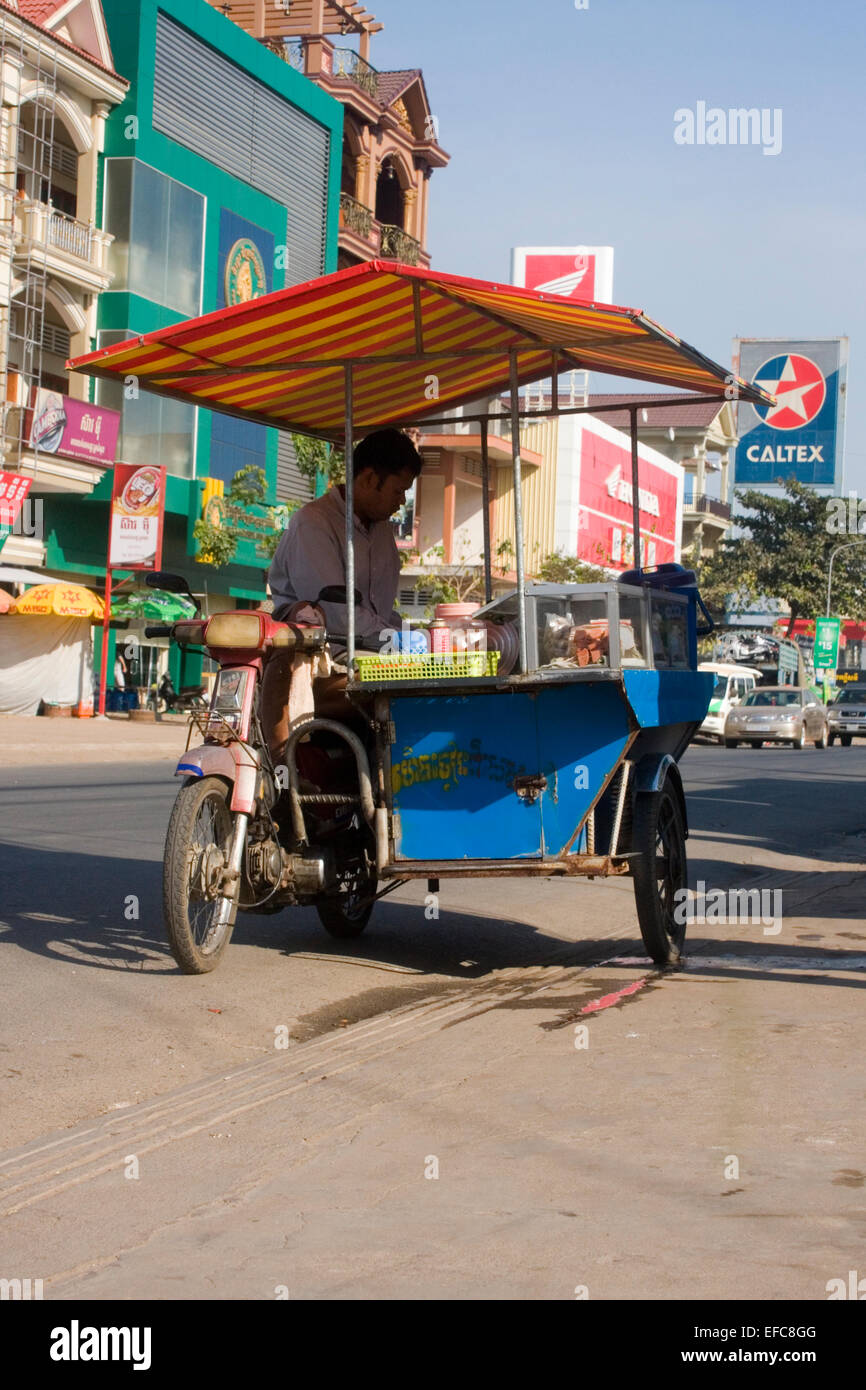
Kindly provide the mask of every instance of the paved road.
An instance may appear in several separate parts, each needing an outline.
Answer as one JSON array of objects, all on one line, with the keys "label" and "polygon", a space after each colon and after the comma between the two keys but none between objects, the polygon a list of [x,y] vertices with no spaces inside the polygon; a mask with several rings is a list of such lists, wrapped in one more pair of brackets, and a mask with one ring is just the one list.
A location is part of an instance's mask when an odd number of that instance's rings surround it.
[{"label": "paved road", "polygon": [[[174,788],[162,765],[128,765],[120,782],[109,765],[7,770],[0,780],[0,869],[3,873],[0,1096],[6,1152],[0,1161],[6,1252],[59,1296],[270,1297],[279,1285],[296,1297],[569,1297],[582,1284],[596,1297],[823,1297],[824,1281],[855,1266],[863,1230],[862,1086],[857,1090],[858,1007],[866,962],[861,883],[866,828],[866,747],[820,751],[691,749],[683,762],[691,816],[690,875],[710,887],[783,888],[783,931],[769,938],[759,925],[694,925],[688,970],[660,981],[639,949],[629,881],[585,884],[485,881],[443,884],[438,921],[426,918],[421,884],[382,902],[360,942],[333,943],[310,911],[241,919],[228,955],[212,977],[179,976],[162,941],[159,900],[161,842]],[[741,1179],[724,1178],[724,1159],[741,1156]],[[142,1169],[137,1179],[123,1177],[133,1156]],[[586,1049],[573,1030],[588,1020]]]}]

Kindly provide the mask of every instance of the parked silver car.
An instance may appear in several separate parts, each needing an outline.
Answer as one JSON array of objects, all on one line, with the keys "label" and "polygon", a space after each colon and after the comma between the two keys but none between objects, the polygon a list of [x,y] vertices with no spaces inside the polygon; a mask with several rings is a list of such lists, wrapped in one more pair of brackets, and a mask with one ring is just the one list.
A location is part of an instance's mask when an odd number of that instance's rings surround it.
[{"label": "parked silver car", "polygon": [[729,713],[725,722],[724,743],[727,748],[736,748],[741,741],[758,748],[765,741],[791,744],[794,748],[803,748],[808,738],[813,740],[817,748],[827,748],[829,738],[828,716],[826,708],[808,688],[791,686],[762,687],[753,690],[739,706]]},{"label": "parked silver car", "polygon": [[866,737],[866,685],[849,685],[840,691],[836,698],[828,705],[829,732],[829,742],[831,747],[838,736],[842,746],[850,746],[853,737]]}]

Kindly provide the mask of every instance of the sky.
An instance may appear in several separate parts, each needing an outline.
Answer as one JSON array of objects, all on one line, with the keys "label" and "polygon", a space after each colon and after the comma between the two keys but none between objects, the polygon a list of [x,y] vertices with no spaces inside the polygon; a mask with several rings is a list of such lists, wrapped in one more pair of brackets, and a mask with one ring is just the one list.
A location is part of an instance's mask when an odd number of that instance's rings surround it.
[{"label": "sky", "polygon": [[[386,28],[372,40],[370,59],[379,70],[420,66],[450,165],[432,175],[429,244],[434,270],[507,281],[512,245],[612,245],[615,249],[613,302],[642,310],[720,363],[730,363],[733,337],[850,337],[845,486],[866,497],[866,155],[866,4],[861,0],[586,0],[459,0],[373,0],[367,7]],[[708,107],[752,107],[782,114],[767,131],[782,138],[778,153],[765,155],[760,145],[685,145],[674,141],[675,111]]]}]

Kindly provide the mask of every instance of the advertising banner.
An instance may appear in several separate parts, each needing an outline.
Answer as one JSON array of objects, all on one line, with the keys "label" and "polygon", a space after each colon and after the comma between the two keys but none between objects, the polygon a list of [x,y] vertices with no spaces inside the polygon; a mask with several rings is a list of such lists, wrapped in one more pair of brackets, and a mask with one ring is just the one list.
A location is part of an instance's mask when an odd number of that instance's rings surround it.
[{"label": "advertising banner", "polygon": [[742,402],[738,405],[739,440],[735,461],[735,484],[742,487],[778,484],[792,476],[805,485],[842,491],[844,415],[848,349],[848,339],[786,340],[748,338],[734,341],[734,372],[756,383],[777,397],[776,406],[756,406]]},{"label": "advertising banner", "polygon": [[158,569],[161,563],[166,471],[163,466],[118,464],[115,469],[111,510],[108,569]]},{"label": "advertising banner", "polygon": [[[621,433],[594,418],[591,422],[585,418],[576,426],[580,437],[579,460],[577,557],[589,563],[623,570],[634,566],[633,539],[633,497],[630,441]],[[680,560],[683,477],[682,468],[642,444],[639,448],[640,485],[639,500],[642,564],[647,566]]]},{"label": "advertising banner", "polygon": [[243,303],[270,293],[273,288],[274,238],[270,232],[242,218],[231,210],[223,208],[220,213],[218,307]]},{"label": "advertising banner", "polygon": [[37,393],[30,426],[30,447],[44,453],[54,454],[105,467],[115,462],[120,421],[120,412],[71,398],[49,390],[41,389]]},{"label": "advertising banner", "polygon": [[[201,518],[215,528],[230,535],[236,542],[234,563],[260,567],[268,562],[270,554],[270,541],[288,525],[289,509],[284,503],[274,506],[234,503],[226,499],[223,479],[209,478],[203,482]],[[196,554],[205,555],[204,549],[200,546]]]},{"label": "advertising banner", "polygon": [[570,247],[518,247],[512,249],[512,283],[518,286],[563,297],[605,303],[613,303],[613,248],[600,246],[574,246]]},{"label": "advertising banner", "polygon": [[841,619],[818,617],[815,623],[815,635],[813,651],[813,664],[816,672],[820,670],[835,669],[837,663],[841,623]]}]

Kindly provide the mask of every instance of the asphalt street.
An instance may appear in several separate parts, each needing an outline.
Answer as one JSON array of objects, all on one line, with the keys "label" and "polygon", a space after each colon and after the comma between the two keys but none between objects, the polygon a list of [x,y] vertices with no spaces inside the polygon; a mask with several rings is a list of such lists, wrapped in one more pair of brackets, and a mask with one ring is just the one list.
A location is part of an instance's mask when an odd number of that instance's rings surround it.
[{"label": "asphalt street", "polygon": [[[639,944],[630,879],[585,883],[485,880],[444,883],[434,918],[419,883],[380,903],[362,939],[335,943],[308,910],[240,917],[229,951],[213,976],[186,978],[177,971],[162,937],[159,860],[175,785],[168,762],[7,767],[0,777],[0,948],[3,1261],[46,1280],[46,1297],[279,1297],[436,1297],[571,1298],[585,1284],[593,1297],[825,1297],[824,1283],[863,1255],[863,1088],[851,1049],[866,972],[866,927],[861,909],[866,828],[866,745],[825,750],[690,748],[682,763],[690,813],[690,881],[712,888],[779,889],[785,902],[778,935],[757,924],[693,924],[686,970],[659,978]],[[732,1155],[746,1171],[722,1182]]]}]

